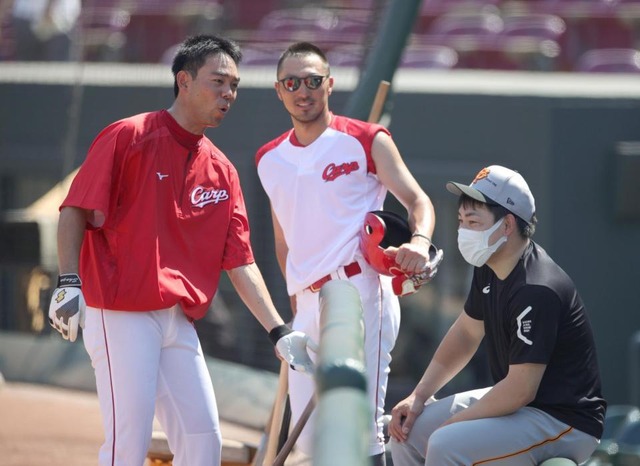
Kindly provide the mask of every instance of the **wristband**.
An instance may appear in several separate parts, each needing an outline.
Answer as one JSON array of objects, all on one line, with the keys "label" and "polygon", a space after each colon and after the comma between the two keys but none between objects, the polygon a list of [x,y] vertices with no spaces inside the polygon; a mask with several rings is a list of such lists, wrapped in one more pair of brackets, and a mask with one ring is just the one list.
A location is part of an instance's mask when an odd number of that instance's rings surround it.
[{"label": "wristband", "polygon": [[420,233],[414,233],[410,236],[413,238],[414,237],[419,237],[428,240],[431,245],[432,241],[431,238],[427,236]]},{"label": "wristband", "polygon": [[70,273],[68,274],[63,274],[59,275],[57,287],[59,288],[66,287],[81,287],[82,283],[80,278],[78,274],[74,273]]},{"label": "wristband", "polygon": [[269,333],[269,337],[271,341],[274,345],[283,337],[293,332],[293,330],[285,324],[274,327]]}]

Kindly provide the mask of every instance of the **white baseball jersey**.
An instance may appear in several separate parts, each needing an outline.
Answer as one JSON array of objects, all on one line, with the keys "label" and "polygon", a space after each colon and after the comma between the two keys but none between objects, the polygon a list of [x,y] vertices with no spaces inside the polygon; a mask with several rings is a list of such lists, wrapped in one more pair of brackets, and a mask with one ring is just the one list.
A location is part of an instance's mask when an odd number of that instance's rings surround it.
[{"label": "white baseball jersey", "polygon": [[288,294],[293,295],[339,267],[353,262],[358,250],[359,232],[367,212],[382,209],[387,190],[379,181],[371,155],[372,140],[380,130],[389,134],[384,127],[340,116],[332,115],[330,126],[309,146],[299,144],[292,129],[263,146],[256,155],[259,176],[279,222],[289,249],[286,266]]}]

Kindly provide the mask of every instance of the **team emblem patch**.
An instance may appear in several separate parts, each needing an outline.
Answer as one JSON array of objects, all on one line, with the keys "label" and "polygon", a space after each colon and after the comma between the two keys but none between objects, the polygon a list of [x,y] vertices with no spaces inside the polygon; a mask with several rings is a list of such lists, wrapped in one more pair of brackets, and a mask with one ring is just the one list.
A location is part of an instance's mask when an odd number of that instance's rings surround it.
[{"label": "team emblem patch", "polygon": [[329,164],[324,170],[322,175],[323,181],[333,181],[340,176],[344,175],[348,175],[353,172],[359,169],[359,165],[357,161],[351,161],[353,162],[348,162],[337,165],[333,163]]},{"label": "team emblem patch", "polygon": [[517,318],[517,337],[527,345],[533,345],[533,342],[523,334],[528,333],[531,331],[531,319],[524,320],[525,316],[532,310],[532,306],[528,306]]},{"label": "team emblem patch", "polygon": [[201,186],[197,186],[191,193],[190,198],[191,204],[195,207],[203,208],[205,205],[212,204],[216,204],[222,201],[229,200],[229,195],[226,189],[217,189],[213,188],[207,189]]},{"label": "team emblem patch", "polygon": [[490,170],[487,168],[483,168],[476,176],[472,182],[472,185],[481,180],[487,178],[490,173]]}]

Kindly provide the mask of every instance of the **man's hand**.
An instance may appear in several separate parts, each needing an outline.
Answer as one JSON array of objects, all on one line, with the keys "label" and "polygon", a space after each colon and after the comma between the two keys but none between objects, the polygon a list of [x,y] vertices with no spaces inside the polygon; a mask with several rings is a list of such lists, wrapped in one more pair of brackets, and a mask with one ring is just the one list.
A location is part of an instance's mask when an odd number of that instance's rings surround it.
[{"label": "man's hand", "polygon": [[84,327],[84,323],[86,307],[85,301],[81,289],[81,282],[80,277],[74,273],[72,274],[63,274],[58,277],[58,284],[52,295],[48,315],[51,326],[61,333],[63,338],[72,342],[76,340],[78,333],[78,327]]},{"label": "man's hand", "polygon": [[443,250],[437,249],[434,245],[430,245],[429,252],[429,260],[423,271],[416,273],[410,273],[398,271],[397,275],[393,277],[392,282],[393,290],[396,295],[401,297],[415,293],[423,285],[429,282],[434,278],[443,259]]},{"label": "man's hand", "polygon": [[317,353],[317,344],[310,339],[307,335],[302,332],[292,330],[286,325],[281,325],[276,327],[269,332],[269,336],[276,348],[277,352],[283,360],[284,360],[295,370],[313,376],[315,369],[315,365],[309,356],[307,348]]},{"label": "man's hand", "polygon": [[388,426],[389,435],[397,441],[402,443],[407,440],[409,434],[417,418],[422,412],[425,406],[431,402],[436,401],[434,397],[429,398],[426,403],[421,399],[413,394],[398,403],[392,410],[392,418]]}]

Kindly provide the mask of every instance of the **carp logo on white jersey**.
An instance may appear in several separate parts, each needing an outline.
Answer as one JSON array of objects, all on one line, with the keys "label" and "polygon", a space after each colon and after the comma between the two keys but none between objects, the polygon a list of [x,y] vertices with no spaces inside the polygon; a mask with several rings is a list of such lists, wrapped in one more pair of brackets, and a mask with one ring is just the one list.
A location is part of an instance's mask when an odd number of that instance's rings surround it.
[{"label": "carp logo on white jersey", "polygon": [[333,181],[337,178],[342,175],[347,175],[354,171],[359,170],[359,165],[357,161],[351,161],[353,162],[348,162],[337,165],[335,163],[331,163],[325,168],[323,172],[322,177],[324,181]]},{"label": "carp logo on white jersey", "polygon": [[206,205],[214,203],[215,204],[229,199],[229,195],[227,191],[223,189],[214,189],[216,188],[206,189],[201,186],[197,186],[192,190],[190,197],[191,202],[194,207],[202,208]]}]

